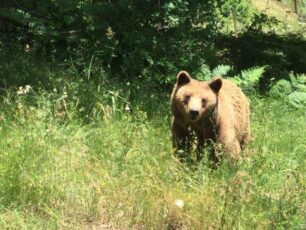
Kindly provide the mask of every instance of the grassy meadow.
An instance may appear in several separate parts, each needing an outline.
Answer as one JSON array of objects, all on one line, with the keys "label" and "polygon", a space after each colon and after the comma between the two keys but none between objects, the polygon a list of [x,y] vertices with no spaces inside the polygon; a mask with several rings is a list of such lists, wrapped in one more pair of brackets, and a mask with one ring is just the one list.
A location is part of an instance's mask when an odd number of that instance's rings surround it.
[{"label": "grassy meadow", "polygon": [[47,91],[39,87],[15,87],[1,91],[0,131],[0,229],[306,229],[306,183],[305,179],[306,159],[306,114],[304,109],[292,109],[282,101],[254,94],[248,96],[251,102],[252,141],[243,152],[242,161],[235,165],[227,163],[225,159],[218,169],[211,169],[205,157],[201,162],[183,163],[173,157],[171,144],[169,100],[171,89],[160,92],[151,88],[135,90],[137,86],[126,84],[116,88],[102,84],[102,88],[82,92],[81,88],[75,89],[72,82],[60,83],[52,90]]},{"label": "grassy meadow", "polygon": [[[126,229],[156,230],[249,229],[306,230],[306,223],[306,26],[286,3],[291,1],[228,0],[224,1],[154,1],[24,0],[14,1],[4,0],[0,8],[0,230],[73,229],[97,230]],[[221,75],[230,77],[243,86],[251,106],[251,124],[252,140],[243,151],[240,161],[234,164],[224,158],[218,168],[212,168],[206,156],[209,151],[204,149],[204,158],[198,163],[194,155],[184,163],[173,156],[170,127],[170,96],[177,71],[183,69],[202,80]],[[298,6],[305,17],[305,1]]]}]

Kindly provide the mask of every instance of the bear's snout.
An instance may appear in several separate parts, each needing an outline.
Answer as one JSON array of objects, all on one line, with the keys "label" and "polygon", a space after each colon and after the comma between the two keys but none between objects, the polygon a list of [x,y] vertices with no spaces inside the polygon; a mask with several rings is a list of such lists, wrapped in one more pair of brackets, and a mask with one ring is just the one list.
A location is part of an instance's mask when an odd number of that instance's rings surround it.
[{"label": "bear's snout", "polygon": [[197,110],[190,110],[189,112],[189,116],[191,120],[196,120],[199,114],[199,111]]}]

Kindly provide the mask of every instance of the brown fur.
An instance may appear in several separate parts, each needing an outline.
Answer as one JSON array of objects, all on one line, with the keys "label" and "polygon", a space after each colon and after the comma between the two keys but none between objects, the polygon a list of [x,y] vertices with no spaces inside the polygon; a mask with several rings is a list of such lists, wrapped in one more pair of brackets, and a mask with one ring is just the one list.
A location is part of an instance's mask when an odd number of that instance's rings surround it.
[{"label": "brown fur", "polygon": [[[177,150],[181,149],[186,150],[190,149],[192,142],[191,130],[195,132],[197,139],[197,148],[200,153],[207,140],[211,140],[217,144],[217,146],[221,146],[224,152],[232,159],[237,159],[240,154],[242,146],[249,142],[250,138],[249,104],[247,99],[240,88],[230,81],[225,79],[216,78],[209,82],[203,82],[192,79],[187,72],[181,71],[177,76],[177,82],[174,87],[171,97],[171,106],[173,115],[172,124],[173,147]],[[215,154],[213,159],[217,160]]]}]

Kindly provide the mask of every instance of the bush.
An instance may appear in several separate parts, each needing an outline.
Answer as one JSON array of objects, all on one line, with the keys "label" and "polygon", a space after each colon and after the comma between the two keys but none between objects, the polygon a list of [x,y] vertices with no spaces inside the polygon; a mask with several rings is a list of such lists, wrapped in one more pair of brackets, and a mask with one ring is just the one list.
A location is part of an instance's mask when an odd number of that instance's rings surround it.
[{"label": "bush", "polygon": [[306,108],[306,75],[303,74],[299,75],[290,74],[290,79],[288,80],[283,80],[285,79],[280,80],[273,85],[270,91],[270,95],[275,98],[282,99],[292,106],[296,108]]}]

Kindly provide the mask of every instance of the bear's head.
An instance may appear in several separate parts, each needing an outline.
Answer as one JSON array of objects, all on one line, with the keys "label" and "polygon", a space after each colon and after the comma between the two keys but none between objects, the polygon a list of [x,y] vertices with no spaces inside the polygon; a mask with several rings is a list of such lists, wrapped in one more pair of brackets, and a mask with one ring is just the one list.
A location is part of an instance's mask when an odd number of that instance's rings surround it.
[{"label": "bear's head", "polygon": [[172,97],[172,101],[175,105],[175,110],[184,116],[188,120],[191,122],[195,122],[204,117],[208,117],[212,112],[216,106],[217,102],[218,93],[222,85],[222,78],[216,78],[209,82],[205,82],[196,80],[191,78],[189,74],[185,71],[180,71],[177,76],[177,80],[174,91]]}]

